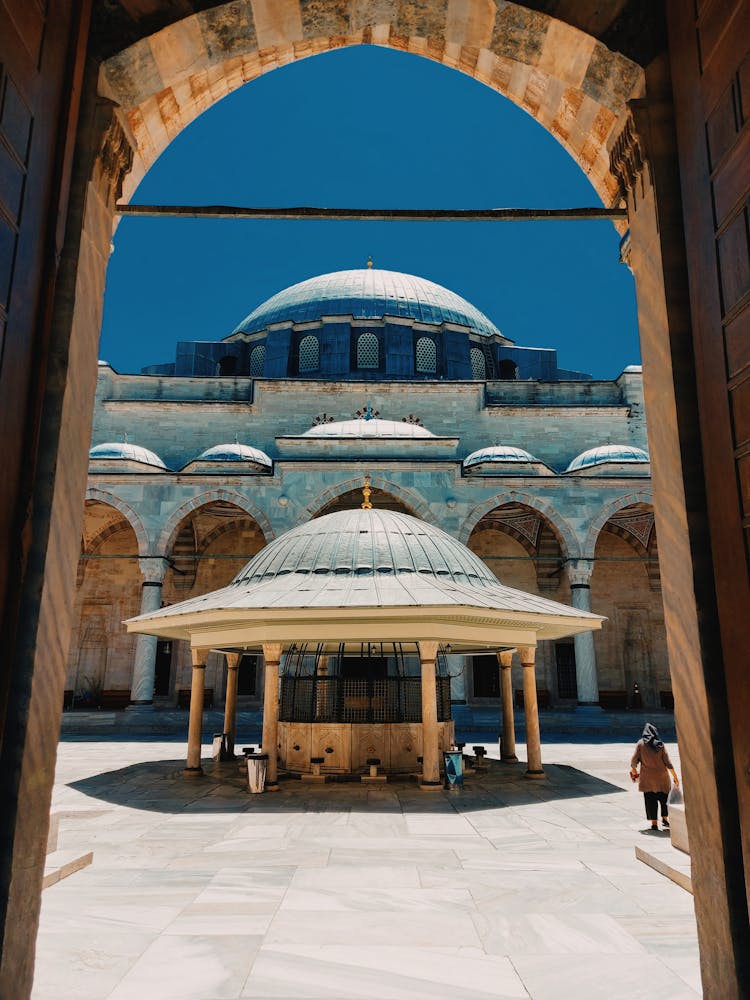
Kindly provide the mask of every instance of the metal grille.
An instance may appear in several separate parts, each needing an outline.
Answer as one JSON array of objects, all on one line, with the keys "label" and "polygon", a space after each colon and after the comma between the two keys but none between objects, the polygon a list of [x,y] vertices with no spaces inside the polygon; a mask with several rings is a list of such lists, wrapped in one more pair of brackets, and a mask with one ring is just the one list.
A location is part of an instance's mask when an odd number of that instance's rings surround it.
[{"label": "metal grille", "polygon": [[379,366],[379,344],[376,335],[371,333],[364,333],[358,338],[357,345],[357,368],[372,368],[377,369]]},{"label": "metal grille", "polygon": [[316,336],[310,335],[303,337],[299,345],[299,359],[298,368],[300,372],[307,371],[313,371],[319,369],[319,342]]},{"label": "metal grille", "polygon": [[555,646],[558,693],[558,697],[562,699],[578,699],[577,685],[575,655],[575,648],[573,643],[560,643]]},{"label": "metal grille", "polygon": [[265,357],[265,346],[258,346],[251,351],[250,358],[250,377],[257,377],[262,376],[263,372]]},{"label": "metal grille", "polygon": [[472,371],[472,377],[476,380],[486,380],[486,364],[483,351],[479,348],[470,348],[470,356]]},{"label": "metal grille", "polygon": [[[280,721],[367,723],[422,722],[421,678],[351,679],[336,677],[317,676],[308,678],[281,677]],[[439,721],[450,721],[450,681],[449,677],[437,677],[437,708]]]},{"label": "metal grille", "polygon": [[435,373],[437,360],[436,344],[431,338],[423,337],[417,340],[415,355],[415,367],[417,372],[426,373]]}]

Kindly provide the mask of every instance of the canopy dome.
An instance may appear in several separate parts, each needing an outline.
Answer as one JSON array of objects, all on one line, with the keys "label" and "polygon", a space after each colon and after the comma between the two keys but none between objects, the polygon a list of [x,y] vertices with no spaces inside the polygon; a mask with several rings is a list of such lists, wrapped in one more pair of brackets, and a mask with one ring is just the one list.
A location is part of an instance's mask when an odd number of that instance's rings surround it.
[{"label": "canopy dome", "polygon": [[434,434],[423,426],[405,421],[397,421],[378,418],[362,418],[318,424],[304,432],[304,437],[329,438],[433,438]]},{"label": "canopy dome", "polygon": [[446,288],[425,278],[398,272],[369,268],[328,273],[310,278],[284,289],[261,304],[242,321],[233,333],[251,334],[265,329],[270,325],[283,322],[301,323],[319,320],[324,315],[351,316],[356,319],[380,319],[385,316],[405,317],[420,322],[437,325],[450,323],[468,327],[477,333],[489,337],[501,336],[499,329],[479,310],[460,296]]},{"label": "canopy dome", "polygon": [[158,455],[146,448],[129,442],[106,442],[90,448],[89,458],[94,460],[123,461],[131,461],[161,469],[166,469],[165,464]]},{"label": "canopy dome", "polygon": [[609,444],[590,449],[577,456],[569,465],[566,471],[570,472],[607,463],[648,463],[650,459],[648,454],[642,449],[627,445],[613,445]]}]

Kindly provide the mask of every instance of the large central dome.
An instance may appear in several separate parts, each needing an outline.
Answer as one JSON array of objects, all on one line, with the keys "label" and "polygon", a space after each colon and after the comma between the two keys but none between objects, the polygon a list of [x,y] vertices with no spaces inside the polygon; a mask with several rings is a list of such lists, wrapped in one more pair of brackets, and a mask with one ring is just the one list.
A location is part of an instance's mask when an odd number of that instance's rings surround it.
[{"label": "large central dome", "polygon": [[487,337],[501,336],[500,331],[482,312],[460,296],[440,285],[424,278],[403,273],[370,268],[329,273],[314,277],[290,286],[262,303],[233,332],[251,334],[265,329],[270,325],[283,322],[301,323],[319,320],[322,316],[341,315],[361,319],[380,319],[386,316],[404,317],[415,321],[438,325],[444,323],[459,324]]}]

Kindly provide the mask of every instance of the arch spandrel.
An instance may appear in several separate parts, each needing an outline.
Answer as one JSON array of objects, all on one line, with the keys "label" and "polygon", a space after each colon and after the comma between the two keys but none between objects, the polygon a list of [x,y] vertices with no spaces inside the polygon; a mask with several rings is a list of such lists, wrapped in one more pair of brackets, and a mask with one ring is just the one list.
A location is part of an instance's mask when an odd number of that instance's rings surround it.
[{"label": "arch spandrel", "polygon": [[179,20],[104,61],[100,75],[100,92],[120,106],[135,145],[134,166],[124,185],[123,198],[128,199],[147,170],[181,130],[221,98],[273,68],[346,45],[374,44],[423,56],[463,72],[500,93],[528,113],[562,144],[583,170],[606,206],[617,203],[620,186],[610,171],[608,147],[625,122],[628,100],[643,95],[643,73],[639,66],[582,31],[548,15],[513,3],[497,4],[488,0],[295,0],[254,0],[246,4],[226,3]]},{"label": "arch spandrel", "polygon": [[181,504],[170,513],[160,530],[156,545],[156,552],[163,553],[168,551],[179,528],[184,519],[210,503],[217,501],[233,504],[239,508],[242,513],[252,518],[257,524],[265,539],[266,544],[276,536],[271,524],[266,515],[245,497],[230,490],[222,489],[212,489],[204,492],[187,500]]},{"label": "arch spandrel", "polygon": [[463,544],[467,544],[472,532],[479,524],[484,516],[497,508],[510,503],[524,505],[546,520],[557,536],[561,547],[562,554],[565,559],[576,559],[581,557],[581,547],[575,531],[563,516],[550,505],[539,497],[528,493],[513,490],[492,497],[473,508],[462,523],[458,537]]},{"label": "arch spandrel", "polygon": [[105,504],[117,510],[122,516],[134,533],[138,547],[137,556],[145,556],[149,554],[150,544],[148,533],[141,519],[134,509],[123,500],[111,492],[96,487],[88,486],[85,495],[85,501],[93,501]]},{"label": "arch spandrel", "polygon": [[[399,485],[379,475],[370,475],[370,482],[373,487],[392,496],[406,507],[412,515],[431,524],[438,524],[428,503],[414,491]],[[348,493],[361,492],[364,484],[364,477],[360,476],[340,482],[322,492],[313,500],[301,509],[295,520],[294,525],[306,523],[313,518],[319,515],[321,511],[333,502]]]},{"label": "arch spandrel", "polygon": [[638,504],[647,504],[653,508],[653,494],[650,488],[621,494],[601,508],[590,524],[583,546],[582,554],[584,558],[593,559],[598,538],[604,526],[611,517],[626,508]]}]

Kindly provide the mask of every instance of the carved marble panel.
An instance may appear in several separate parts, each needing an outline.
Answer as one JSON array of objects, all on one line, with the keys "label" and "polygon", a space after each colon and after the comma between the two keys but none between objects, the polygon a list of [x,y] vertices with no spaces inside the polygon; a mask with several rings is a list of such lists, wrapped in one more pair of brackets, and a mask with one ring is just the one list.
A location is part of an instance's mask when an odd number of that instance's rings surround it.
[{"label": "carved marble panel", "polygon": [[354,772],[367,770],[366,760],[373,757],[381,759],[381,767],[386,769],[390,768],[390,755],[388,731],[391,727],[383,724],[363,725],[352,725],[351,748],[351,758],[352,768]]},{"label": "carved marble panel", "polygon": [[312,723],[312,743],[313,755],[325,757],[325,763],[321,766],[323,772],[330,772],[345,773],[351,771],[351,724],[338,724]]},{"label": "carved marble panel", "polygon": [[312,753],[311,723],[302,723],[288,722],[279,724],[282,762],[286,768],[293,771],[310,772],[310,757]]},{"label": "carved marble panel", "polygon": [[390,768],[395,771],[416,771],[420,768],[417,762],[417,757],[422,755],[422,728],[420,723],[399,723],[389,726],[390,760]]}]

